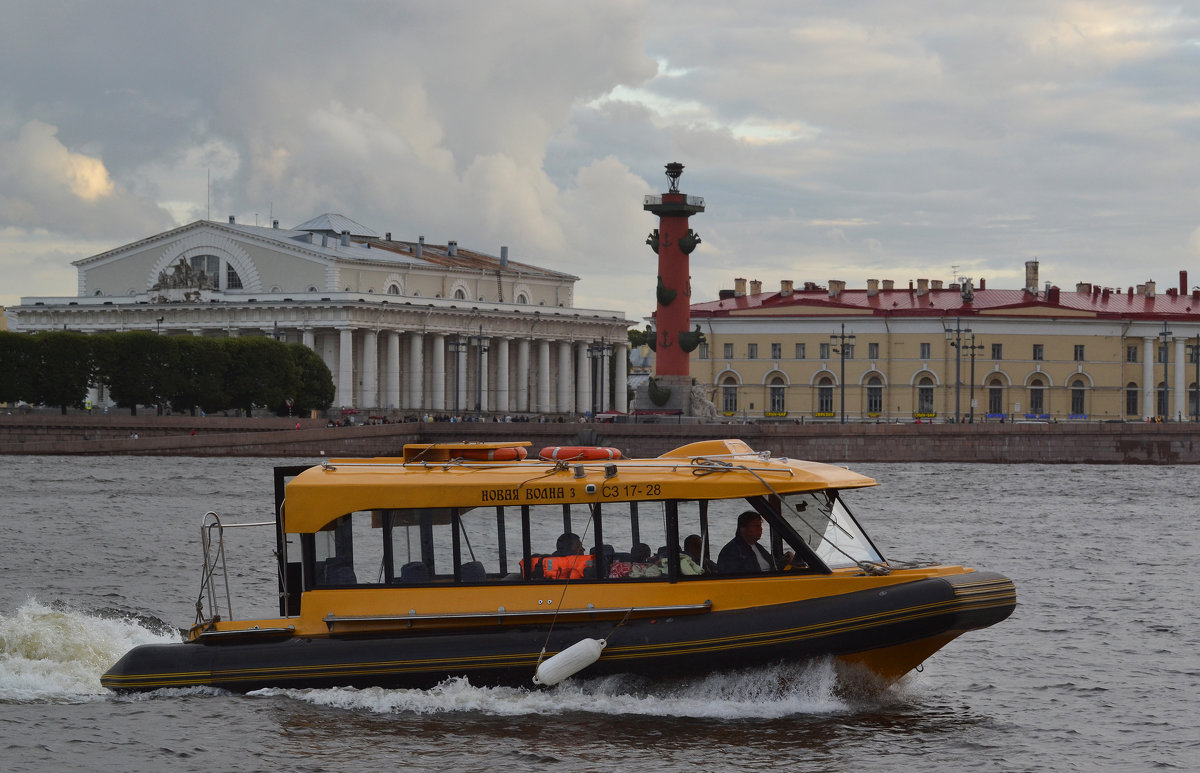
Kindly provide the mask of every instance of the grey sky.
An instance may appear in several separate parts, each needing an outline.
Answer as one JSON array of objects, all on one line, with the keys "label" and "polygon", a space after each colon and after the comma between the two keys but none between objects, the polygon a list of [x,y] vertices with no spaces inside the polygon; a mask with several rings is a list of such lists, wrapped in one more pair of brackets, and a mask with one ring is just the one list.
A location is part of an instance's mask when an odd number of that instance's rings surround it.
[{"label": "grey sky", "polygon": [[654,255],[643,243],[655,221],[641,210],[641,196],[664,190],[663,163],[684,162],[683,191],[706,197],[708,211],[691,222],[704,241],[692,257],[694,301],[710,299],[736,275],[765,282],[892,279],[986,277],[992,287],[1020,287],[1025,259],[1040,258],[1042,278],[1072,289],[1077,280],[1122,287],[1152,279],[1173,287],[1182,268],[1199,283],[1200,95],[1200,13],[1177,3],[1131,2],[715,2],[211,2],[62,2],[8,0],[0,40],[0,306],[24,296],[74,294],[72,261],[207,215],[211,174],[211,217],[292,226],[325,211],[342,213],[383,234],[461,244],[578,274],[577,305],[622,310],[635,320],[654,310]]}]

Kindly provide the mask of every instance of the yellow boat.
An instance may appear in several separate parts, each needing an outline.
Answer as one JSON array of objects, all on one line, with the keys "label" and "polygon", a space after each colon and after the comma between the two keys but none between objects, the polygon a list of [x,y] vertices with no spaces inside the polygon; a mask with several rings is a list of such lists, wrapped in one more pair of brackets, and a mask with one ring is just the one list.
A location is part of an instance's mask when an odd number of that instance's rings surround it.
[{"label": "yellow boat", "polygon": [[756,453],[739,439],[689,444],[652,459],[624,459],[611,449],[553,448],[525,460],[529,443],[407,444],[400,458],[336,459],[308,468],[276,468],[276,520],[276,529],[280,606],[278,618],[235,620],[219,614],[221,602],[229,603],[223,534],[232,527],[210,512],[203,527],[205,568],[196,621],[179,644],[144,645],[131,650],[102,677],[102,685],[120,692],[203,685],[242,692],[267,687],[426,687],[459,675],[478,685],[552,684],[574,675],[634,674],[652,678],[686,678],[723,670],[826,657],[881,685],[891,684],[960,634],[1005,620],[1015,607],[1015,585],[1003,575],[952,565],[919,565],[885,560],[843,502],[841,491],[876,485],[874,480],[840,467]]}]

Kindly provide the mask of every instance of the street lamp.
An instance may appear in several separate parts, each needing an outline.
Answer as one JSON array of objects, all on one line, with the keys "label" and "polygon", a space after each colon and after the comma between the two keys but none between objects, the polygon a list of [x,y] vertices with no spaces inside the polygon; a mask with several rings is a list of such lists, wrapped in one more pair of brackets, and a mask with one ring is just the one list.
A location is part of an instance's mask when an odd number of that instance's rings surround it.
[{"label": "street lamp", "polygon": [[[161,335],[161,326],[165,318],[163,316],[159,316],[156,318],[157,334]],[[65,324],[64,327],[65,330]]]},{"label": "street lamp", "polygon": [[970,352],[970,391],[969,395],[970,409],[969,423],[973,423],[974,419],[975,405],[974,391],[975,389],[975,365],[976,351],[984,349],[984,344],[975,344],[975,335],[971,333],[969,339],[970,343],[962,347],[966,349]]},{"label": "street lamp", "polygon": [[1168,328],[1168,323],[1164,319],[1163,326],[1163,330],[1157,335],[1162,341],[1161,348],[1164,367],[1164,375],[1162,397],[1161,414],[1165,423],[1170,420],[1169,356],[1170,356],[1168,345],[1170,337],[1173,333]]},{"label": "street lamp", "polygon": [[462,376],[460,365],[459,354],[467,351],[467,343],[463,334],[455,334],[453,338],[448,345],[449,351],[455,355],[455,372],[454,387],[455,399],[454,403],[456,416],[461,411],[460,388],[460,380]]},{"label": "street lamp", "polygon": [[[955,317],[955,329],[944,328],[946,339],[956,350],[955,395],[955,423],[959,423],[961,419],[961,359],[963,346],[962,339],[965,334],[972,334],[971,328],[962,328],[960,317]],[[972,390],[973,388],[973,376],[972,378]]]},{"label": "street lamp", "polygon": [[489,348],[490,338],[483,336],[483,326],[481,322],[479,327],[479,331],[478,335],[471,336],[471,343],[477,347],[477,396],[475,408],[477,413],[482,413],[483,384],[484,368],[484,358]]},{"label": "street lamp", "polygon": [[845,423],[845,362],[847,355],[847,345],[850,349],[851,356],[855,338],[854,334],[846,335],[845,330],[845,324],[841,323],[841,334],[831,334],[830,339],[834,347],[833,351],[837,352],[840,357],[840,400],[841,404],[840,417],[840,423]]}]

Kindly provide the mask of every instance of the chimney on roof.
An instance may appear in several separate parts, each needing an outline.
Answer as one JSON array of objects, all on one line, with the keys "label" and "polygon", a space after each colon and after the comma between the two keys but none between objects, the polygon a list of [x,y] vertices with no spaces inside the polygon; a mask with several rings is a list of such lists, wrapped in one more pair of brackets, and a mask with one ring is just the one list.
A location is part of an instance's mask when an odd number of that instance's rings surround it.
[{"label": "chimney on roof", "polygon": [[342,246],[349,246],[350,242],[349,230],[342,230],[341,235],[340,242]]},{"label": "chimney on roof", "polygon": [[938,280],[934,279],[936,280],[931,280],[930,287],[931,290],[939,290],[943,289],[943,280]]},{"label": "chimney on roof", "polygon": [[841,280],[829,280],[829,293],[831,297],[838,298],[845,288],[845,281]]},{"label": "chimney on roof", "polygon": [[719,299],[721,300],[730,299],[735,297],[735,291],[731,289],[720,289],[719,292]]},{"label": "chimney on roof", "polygon": [[385,241],[392,241],[392,236],[391,232],[386,232],[385,237]]},{"label": "chimney on roof", "polygon": [[747,280],[744,278],[735,278],[734,283],[734,297],[741,297],[746,295],[746,284]]},{"label": "chimney on roof", "polygon": [[507,267],[509,258],[508,257],[508,246],[501,246],[500,257],[500,263],[501,267]]},{"label": "chimney on roof", "polygon": [[423,258],[424,237],[423,235],[418,237],[418,242],[416,246],[416,251],[415,256],[418,258]]},{"label": "chimney on roof", "polygon": [[761,294],[762,286],[762,282],[756,279],[750,281],[750,295],[756,295]]},{"label": "chimney on roof", "polygon": [[1156,284],[1153,280],[1149,280],[1145,283],[1144,288],[1145,296],[1148,298],[1154,298],[1156,294]]},{"label": "chimney on roof", "polygon": [[870,297],[877,295],[879,291],[879,279],[867,279],[867,296]]},{"label": "chimney on roof", "polygon": [[1181,270],[1179,273],[1179,292],[1180,296],[1186,295],[1188,291],[1188,274],[1186,270]]},{"label": "chimney on roof", "polygon": [[327,247],[328,245],[328,234],[322,234],[322,239],[321,246],[323,247]]},{"label": "chimney on roof", "polygon": [[1025,291],[1029,293],[1037,294],[1038,290],[1038,262],[1037,259],[1025,262]]},{"label": "chimney on roof", "polygon": [[1051,304],[1059,304],[1060,290],[1057,286],[1051,286],[1047,288],[1046,295],[1047,301]]},{"label": "chimney on roof", "polygon": [[894,280],[890,279],[883,279],[882,282],[882,289],[885,291],[894,291]]},{"label": "chimney on roof", "polygon": [[274,230],[279,228],[279,220],[277,219],[272,220]]},{"label": "chimney on roof", "polygon": [[1077,283],[1076,292],[1080,294],[1092,294],[1092,285],[1089,283],[1079,282],[1081,283]]},{"label": "chimney on roof", "polygon": [[780,285],[780,295],[785,297],[793,295],[793,280],[781,280]]},{"label": "chimney on roof", "polygon": [[985,278],[980,278],[979,283],[979,290],[982,291],[986,289],[986,282]]},{"label": "chimney on roof", "polygon": [[228,221],[229,219],[229,224],[235,224],[235,217],[234,215],[230,215]]},{"label": "chimney on roof", "polygon": [[921,296],[927,293],[929,288],[929,280],[924,278],[917,278],[917,295]]},{"label": "chimney on roof", "polygon": [[454,258],[457,254],[457,241],[452,240],[447,242],[447,255]]}]

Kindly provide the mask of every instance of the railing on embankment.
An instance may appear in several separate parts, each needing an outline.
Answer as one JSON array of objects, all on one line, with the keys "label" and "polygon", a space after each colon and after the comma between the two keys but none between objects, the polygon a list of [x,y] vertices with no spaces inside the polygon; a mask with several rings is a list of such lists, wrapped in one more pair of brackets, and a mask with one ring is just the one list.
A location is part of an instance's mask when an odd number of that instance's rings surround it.
[{"label": "railing on embankment", "polygon": [[743,438],[751,447],[776,455],[830,462],[920,462],[1200,464],[1200,426],[1193,424],[833,424],[823,425],[496,423],[412,423],[326,428],[324,420],[159,417],[68,417],[36,415],[32,416],[0,416],[0,454],[89,454],[288,457],[303,458],[398,455],[404,443],[458,441],[531,440],[534,450],[549,445],[611,445],[633,456],[651,456],[694,441],[725,437]]}]

